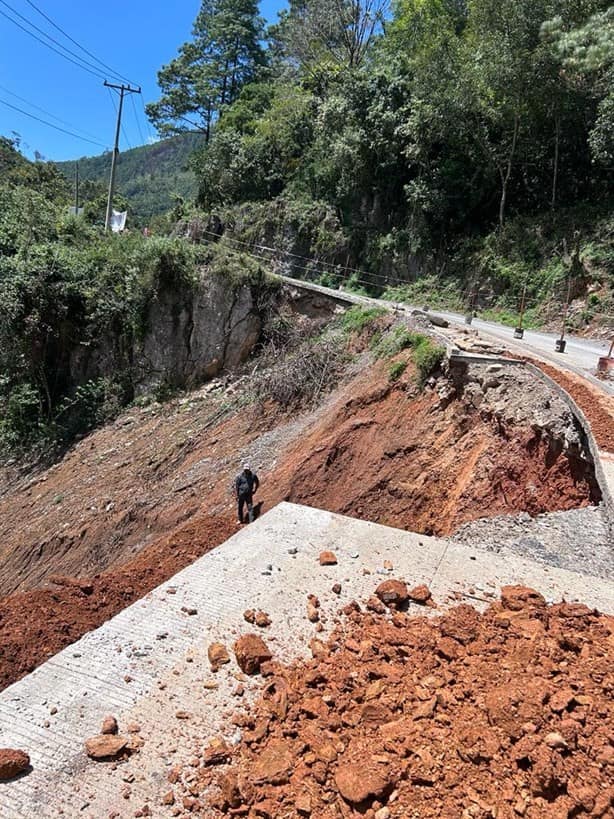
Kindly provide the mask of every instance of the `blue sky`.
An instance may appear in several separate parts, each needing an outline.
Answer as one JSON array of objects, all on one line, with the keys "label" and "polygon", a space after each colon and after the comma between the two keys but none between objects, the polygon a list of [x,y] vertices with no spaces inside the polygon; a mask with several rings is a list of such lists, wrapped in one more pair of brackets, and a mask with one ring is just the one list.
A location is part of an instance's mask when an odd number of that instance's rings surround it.
[{"label": "blue sky", "polygon": [[[26,23],[17,13],[90,62],[95,62],[66,39],[26,0],[0,0],[0,100],[69,131],[78,131],[98,144],[92,144],[59,132],[18,112],[0,102],[0,135],[13,136],[13,131],[20,135],[22,151],[31,158],[36,150],[47,159],[60,160],[101,153],[105,148],[112,148],[115,125],[115,108],[108,90],[103,87],[103,78],[89,74],[43,46],[3,16],[8,15],[27,28]],[[158,97],[156,78],[159,67],[175,56],[178,46],[189,38],[192,24],[200,5],[199,0],[134,0],[122,3],[92,3],[87,0],[31,0],[34,4],[70,36],[107,65],[142,87],[142,99],[135,95],[125,103],[120,151],[141,144],[154,134],[143,113],[143,104]],[[261,0],[261,12],[268,21],[275,21],[278,10],[286,5],[285,0]]]}]

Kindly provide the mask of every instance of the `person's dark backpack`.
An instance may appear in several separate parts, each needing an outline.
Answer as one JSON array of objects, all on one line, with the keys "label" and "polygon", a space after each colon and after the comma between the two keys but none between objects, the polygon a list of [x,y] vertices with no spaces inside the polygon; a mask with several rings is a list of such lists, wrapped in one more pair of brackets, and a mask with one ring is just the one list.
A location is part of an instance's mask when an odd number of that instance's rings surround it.
[{"label": "person's dark backpack", "polygon": [[240,496],[246,496],[252,494],[253,485],[254,481],[252,475],[246,475],[242,472],[237,478],[236,482],[237,492]]}]

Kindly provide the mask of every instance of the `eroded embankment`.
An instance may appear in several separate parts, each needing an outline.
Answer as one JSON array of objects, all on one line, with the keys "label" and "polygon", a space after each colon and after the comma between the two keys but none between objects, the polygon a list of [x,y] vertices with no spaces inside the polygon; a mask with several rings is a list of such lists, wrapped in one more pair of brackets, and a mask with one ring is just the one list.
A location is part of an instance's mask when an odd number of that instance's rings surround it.
[{"label": "eroded embankment", "polygon": [[393,388],[384,381],[354,383],[352,397],[338,402],[287,455],[274,475],[281,485],[280,497],[396,527],[430,534],[447,535],[465,522],[481,517],[524,511],[534,515],[547,511],[572,509],[600,501],[600,494],[581,429],[566,405],[545,386],[523,370],[496,365],[475,365],[419,395],[409,377]]},{"label": "eroded embankment", "polygon": [[28,589],[0,600],[0,684],[13,681],[162,582],[203,553],[225,541],[236,529],[234,504],[230,488],[233,476],[241,462],[248,457],[262,478],[261,498],[265,509],[287,499],[419,532],[445,534],[478,517],[524,511],[531,513],[584,507],[600,498],[579,430],[567,407],[542,384],[517,370],[478,368],[457,378],[441,379],[419,392],[411,364],[400,381],[391,385],[386,361],[369,364],[360,375],[350,378],[322,406],[306,414],[287,416],[278,407],[226,409],[236,386],[214,399],[206,391],[197,399],[182,399],[155,412],[135,409],[119,421],[85,440],[60,464],[22,489],[6,493],[1,504],[6,526],[2,545],[5,581],[25,577],[30,587],[55,575],[81,574],[80,583],[57,577],[50,587]]}]

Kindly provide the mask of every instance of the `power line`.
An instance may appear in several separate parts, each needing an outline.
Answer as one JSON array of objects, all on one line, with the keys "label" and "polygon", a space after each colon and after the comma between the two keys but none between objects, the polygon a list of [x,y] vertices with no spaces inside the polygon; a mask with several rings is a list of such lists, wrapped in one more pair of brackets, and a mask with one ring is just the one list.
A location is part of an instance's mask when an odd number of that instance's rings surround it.
[{"label": "power line", "polygon": [[93,139],[96,139],[95,135],[78,128],[71,123],[64,120],[52,113],[40,107],[10,90],[2,85],[0,85],[0,90],[19,100],[34,109],[46,115],[68,127]]},{"label": "power line", "polygon": [[142,145],[144,145],[145,141],[137,113],[136,105],[134,101],[134,96],[130,95],[131,102],[135,120]]},{"label": "power line", "polygon": [[[366,276],[371,276],[371,280],[354,277],[356,283],[372,286],[378,282],[373,282],[373,278],[382,280],[385,285],[409,285],[408,281],[386,276],[382,274],[372,273],[341,265],[317,260],[287,251],[262,245],[250,245],[246,242],[224,235],[223,236],[226,241],[232,241],[250,247],[260,248],[278,254],[284,254],[324,266],[326,270],[315,270],[311,267],[293,264],[293,269],[311,273],[320,273],[329,272],[338,274],[349,271]],[[260,262],[265,262],[271,265],[274,260],[254,252],[224,245],[222,247],[232,253],[249,257]],[[204,229],[202,232],[214,237],[216,239],[209,239],[204,236],[201,240],[212,246],[218,245],[222,237],[218,234]],[[461,298],[475,292],[474,286],[470,286],[460,293]],[[538,303],[536,298],[526,300],[526,306],[534,305]]]},{"label": "power line", "polygon": [[87,65],[103,76],[103,73],[99,67],[85,59],[78,54],[67,47],[35,24],[4,0],[0,0],[1,3],[19,18],[36,31],[43,35],[46,39],[55,44],[64,51],[79,60],[79,64],[84,64],[80,66],[86,70]]},{"label": "power line", "polygon": [[66,38],[94,60],[101,66],[112,73],[116,77],[124,80],[130,83],[130,80],[124,77],[102,61],[102,60],[88,50],[65,31],[51,18],[34,3],[30,0],[25,1]]},{"label": "power line", "polygon": [[[118,111],[117,107],[113,93],[110,86],[106,85],[116,116],[117,116]],[[120,124],[121,132],[123,138],[129,149],[133,148],[132,147],[128,139],[123,123]]]},{"label": "power line", "polygon": [[48,122],[4,100],[0,99],[0,103],[30,118],[61,132],[73,137],[106,149],[107,146],[99,142],[87,138]]},{"label": "power line", "polygon": [[[37,36],[37,35],[30,31],[3,11],[0,9],[0,14],[38,42],[68,61],[99,79],[104,78],[104,74],[92,70],[85,65],[71,58]],[[4,0],[0,0],[5,6]]]},{"label": "power line", "polygon": [[141,95],[140,99],[142,111],[144,118],[144,120],[150,141],[153,142],[154,140],[154,135],[151,126],[149,118],[147,115],[145,104],[143,99]]}]

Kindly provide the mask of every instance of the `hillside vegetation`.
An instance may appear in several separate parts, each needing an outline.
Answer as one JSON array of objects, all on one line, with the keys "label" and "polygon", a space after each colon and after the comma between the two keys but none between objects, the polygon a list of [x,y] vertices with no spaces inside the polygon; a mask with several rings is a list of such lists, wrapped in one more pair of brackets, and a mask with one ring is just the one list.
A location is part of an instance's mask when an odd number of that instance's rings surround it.
[{"label": "hillside vegetation", "polygon": [[[129,208],[130,220],[129,224],[143,226],[150,224],[152,217],[164,213],[182,201],[193,201],[197,192],[197,183],[195,174],[188,166],[190,156],[203,141],[202,135],[193,133],[185,134],[121,152],[117,167],[117,182],[118,204],[124,204]],[[81,183],[81,198],[89,212],[95,214],[95,218],[103,220],[111,158],[110,151],[95,157],[84,157],[78,160],[55,163],[59,170],[72,186],[75,176],[75,169],[78,161]]]},{"label": "hillside vegetation", "polygon": [[[229,258],[222,248],[200,247],[177,238],[162,236],[143,237],[138,231],[116,236],[69,214],[70,188],[53,163],[28,163],[9,140],[0,139],[0,458],[69,444],[75,437],[111,418],[142,389],[143,378],[153,387],[181,386],[180,360],[170,363],[172,357],[183,352],[175,346],[181,321],[194,320],[195,303],[202,305],[200,321],[209,310],[209,324],[199,340],[201,344],[214,343],[215,332],[224,332],[227,354],[233,332],[218,325],[228,319],[225,310],[244,309],[242,328],[246,325],[252,305],[235,297],[240,287],[255,301],[268,287],[259,265],[251,259]],[[199,348],[198,364],[207,363],[207,352]],[[138,359],[142,356],[153,375],[150,379]],[[219,354],[219,366],[224,366],[224,354]]]},{"label": "hillside vegetation", "polygon": [[154,123],[167,134],[198,127],[207,139],[193,163],[199,181],[198,207],[225,229],[228,245],[263,253],[258,245],[274,246],[277,260],[295,273],[333,283],[344,281],[372,292],[409,284],[406,296],[515,311],[526,283],[530,321],[539,322],[560,314],[570,269],[573,274],[572,294],[582,298],[573,313],[578,328],[614,313],[612,290],[614,268],[611,176],[614,165],[614,7],[601,0],[396,0],[390,9],[385,0],[308,0],[293,2],[266,33],[254,2],[217,0],[203,3],[190,40],[160,72],[161,99],[147,109]]}]

